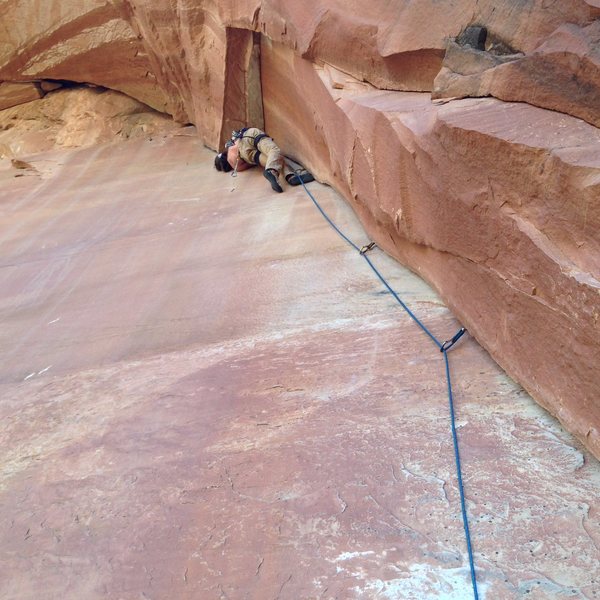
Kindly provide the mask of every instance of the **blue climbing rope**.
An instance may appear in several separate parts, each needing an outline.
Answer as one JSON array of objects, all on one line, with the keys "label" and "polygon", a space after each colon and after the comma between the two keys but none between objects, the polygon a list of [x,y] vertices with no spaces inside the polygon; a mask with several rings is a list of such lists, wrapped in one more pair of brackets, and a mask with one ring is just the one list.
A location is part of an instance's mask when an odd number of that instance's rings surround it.
[{"label": "blue climbing rope", "polygon": [[299,178],[305,191],[315,206],[330,225],[338,234],[343,239],[364,258],[377,277],[404,310],[434,343],[444,357],[448,394],[450,418],[452,436],[463,524],[467,548],[472,586],[475,600],[479,600],[472,547],[466,506],[457,432],[455,422],[455,414],[448,353],[451,348],[465,332],[464,328],[460,329],[453,338],[442,343],[433,334],[418,318],[402,300],[397,293],[389,284],[369,258],[366,253],[374,244],[361,248],[342,232],[327,214],[313,195],[308,189],[302,178]]},{"label": "blue climbing rope", "polygon": [[315,198],[310,191],[309,191],[301,177],[299,177],[301,183],[304,189],[313,203],[325,219],[330,225],[338,234],[341,237],[354,249],[360,253],[360,248],[345,235],[336,225],[323,209]]},{"label": "blue climbing rope", "polygon": [[447,350],[443,350],[445,364],[448,393],[450,417],[455,459],[459,492],[460,496],[461,509],[469,560],[471,578],[475,600],[478,600],[478,594],[473,555],[470,534],[469,525],[466,507],[459,449],[458,438],[455,423],[455,416],[449,362]]},{"label": "blue climbing rope", "polygon": [[441,350],[442,344],[416,316],[402,300],[385,279],[374,265],[366,254],[362,254],[363,257],[379,279],[390,293],[407,313],[435,344]]}]

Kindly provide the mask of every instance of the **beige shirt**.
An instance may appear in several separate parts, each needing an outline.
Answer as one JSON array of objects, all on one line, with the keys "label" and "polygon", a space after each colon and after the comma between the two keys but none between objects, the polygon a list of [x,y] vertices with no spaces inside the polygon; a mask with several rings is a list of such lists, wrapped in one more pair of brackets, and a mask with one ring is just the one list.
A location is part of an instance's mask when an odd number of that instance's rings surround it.
[{"label": "beige shirt", "polygon": [[235,144],[227,149],[227,160],[231,167],[235,169],[237,163],[237,171],[241,171],[245,170],[254,166],[254,165],[248,163],[243,159],[239,155],[239,144],[240,140],[236,140]]}]

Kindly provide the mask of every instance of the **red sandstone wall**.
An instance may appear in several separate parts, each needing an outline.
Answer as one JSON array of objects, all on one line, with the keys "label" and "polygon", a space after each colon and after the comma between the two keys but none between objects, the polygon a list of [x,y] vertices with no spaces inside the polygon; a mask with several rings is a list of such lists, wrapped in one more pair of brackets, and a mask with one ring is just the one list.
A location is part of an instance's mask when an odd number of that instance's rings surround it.
[{"label": "red sandstone wall", "polygon": [[[431,281],[469,330],[509,373],[600,457],[600,346],[598,342],[600,307],[600,61],[600,1],[486,0],[368,2],[265,0],[179,0],[125,0],[117,2],[78,0],[69,7],[54,1],[43,17],[14,0],[4,3],[11,33],[0,45],[0,80],[65,79],[90,82],[121,90],[186,122],[193,121],[206,145],[217,148],[232,125],[257,114],[256,81],[252,59],[253,31],[262,34],[262,89],[265,125],[286,151],[307,164],[320,179],[331,183],[348,198],[380,245]],[[484,50],[470,48],[453,41],[468,25],[485,25],[489,33]]]},{"label": "red sandstone wall", "polygon": [[[506,104],[493,99],[466,100],[436,105],[424,94],[400,94],[375,90],[359,93],[331,88],[325,73],[281,46],[265,42],[262,52],[266,126],[290,153],[295,151],[314,171],[346,194],[377,243],[432,283],[471,332],[511,375],[595,451],[600,454],[598,427],[600,423],[599,384],[600,345],[597,340],[599,315],[600,226],[600,130],[577,119],[522,104]],[[557,131],[562,130],[560,150],[555,147]]]},{"label": "red sandstone wall", "polygon": [[0,11],[1,26],[0,33],[0,81],[29,81],[43,79],[53,79],[92,83],[123,92],[161,111],[172,112],[171,101],[157,82],[150,64],[150,60],[139,37],[134,32],[123,4],[96,0],[78,0],[74,2],[66,2],[59,0],[47,0],[43,3],[8,0],[3,2]]}]

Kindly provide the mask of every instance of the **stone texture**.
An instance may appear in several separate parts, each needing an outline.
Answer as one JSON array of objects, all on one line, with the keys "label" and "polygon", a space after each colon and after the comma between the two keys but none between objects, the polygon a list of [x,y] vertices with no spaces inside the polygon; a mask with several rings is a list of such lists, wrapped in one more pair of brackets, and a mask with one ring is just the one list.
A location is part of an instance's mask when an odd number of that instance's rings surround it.
[{"label": "stone texture", "polygon": [[0,38],[0,80],[11,81],[29,81],[39,79],[53,79],[95,84],[123,92],[158,110],[170,112],[170,102],[157,82],[149,61],[140,40],[128,21],[125,7],[122,3],[103,0],[80,0],[65,2],[61,0],[46,0],[42,2],[22,2],[18,0],[3,0],[2,5],[2,28]]},{"label": "stone texture", "polygon": [[[222,139],[220,128],[227,81],[233,70],[222,61],[239,42],[239,36],[227,37],[230,29],[261,32],[271,40],[283,44],[312,61],[325,62],[381,89],[431,91],[442,64],[448,40],[457,37],[469,24],[485,25],[493,38],[523,53],[524,61],[488,74],[480,81],[463,80],[451,71],[436,82],[437,95],[469,95],[475,87],[479,95],[492,94],[502,99],[526,101],[598,122],[597,96],[598,92],[597,26],[592,24],[600,15],[600,8],[593,2],[582,0],[562,2],[474,0],[440,3],[434,0],[391,2],[376,0],[367,4],[340,0],[297,2],[252,1],[204,2],[181,0],[175,5],[167,0],[80,0],[67,4],[52,0],[41,12],[36,4],[5,0],[3,20],[7,25],[0,47],[0,78],[7,80],[50,78],[94,83],[122,91],[159,110],[168,112],[180,121],[196,123],[203,138],[215,148]],[[580,90],[573,99],[573,88]]]},{"label": "stone texture", "polygon": [[0,85],[0,111],[9,108],[38,99],[43,96],[39,89],[32,83],[16,83],[2,82]]},{"label": "stone texture", "polygon": [[522,104],[510,104],[488,99],[432,104],[427,94],[346,90],[331,85],[329,75],[280,45],[263,45],[263,79],[266,125],[288,155],[293,153],[319,177],[337,187],[348,197],[376,242],[433,283],[466,326],[508,371],[596,453],[600,455],[600,382],[597,376],[600,352],[597,336],[600,307],[599,223],[600,131],[578,119]]},{"label": "stone texture", "polygon": [[56,90],[64,86],[59,82],[42,80],[37,83],[42,92],[47,93]]},{"label": "stone texture", "polygon": [[443,68],[435,79],[433,94],[434,98],[493,96],[506,101],[520,101],[579,117],[596,126],[600,126],[600,20],[586,27],[565,24],[552,33],[539,47],[529,54],[517,54],[509,57],[497,56],[485,51],[479,51],[468,48],[462,49],[450,41]]},{"label": "stone texture", "polygon": [[0,158],[26,156],[58,147],[72,147],[89,146],[103,142],[142,136],[148,136],[179,128],[170,118],[129,97],[117,92],[100,88],[81,87],[76,89],[64,89],[53,92],[40,99],[13,108],[0,111]]},{"label": "stone texture", "polygon": [[[235,124],[260,116],[260,95],[264,101],[264,124],[285,150],[346,196],[382,246],[431,281],[481,343],[516,378],[599,456],[600,399],[598,327],[598,144],[598,25],[599,1],[483,0],[360,3],[339,0],[298,2],[266,0],[243,1],[147,0],[55,2],[39,17],[36,5],[10,0],[3,5],[9,26],[0,50],[0,78],[8,80],[39,78],[87,81],[123,91],[186,122],[193,122],[203,143],[217,149]],[[489,33],[485,51],[457,50],[451,42],[470,26],[485,26]],[[428,93],[412,94],[400,90],[432,90],[439,96],[495,94],[500,99],[524,101],[542,108],[487,99],[432,103]],[[258,33],[260,37],[262,88],[259,93],[257,70]]]},{"label": "stone texture", "polygon": [[[366,4],[345,0],[294,2],[255,1],[251,2],[207,2],[200,4],[194,0],[180,0],[176,9],[166,0],[127,0],[133,26],[141,35],[160,82],[172,98],[181,98],[182,104],[176,118],[191,120],[197,125],[203,138],[215,148],[221,140],[217,123],[223,119],[225,78],[223,59],[229,52],[226,30],[232,28],[261,32],[266,38],[292,49],[301,56],[319,64],[325,62],[381,89],[416,91],[430,91],[440,70],[449,38],[457,37],[466,27],[475,23],[486,26],[492,38],[527,55],[527,68],[532,74],[546,71],[549,63],[566,85],[572,76],[580,77],[585,65],[585,81],[597,79],[597,63],[576,52],[566,61],[558,54],[545,52],[543,48],[548,39],[558,36],[566,24],[583,31],[600,16],[600,8],[583,0],[564,2],[473,0],[440,3],[435,0],[391,2],[377,0]],[[511,100],[536,101],[536,77],[509,89],[508,74],[497,86],[500,94],[512,94]],[[544,98],[542,106],[568,111],[579,104],[568,98],[568,92],[553,101],[546,82],[541,80],[539,95]],[[552,91],[559,96],[561,82],[557,82]],[[593,99],[594,89],[587,93],[586,103]],[[595,120],[598,114],[592,102],[591,111]],[[168,21],[168,28],[158,26]],[[448,96],[439,88],[437,93]]]},{"label": "stone texture", "polygon": [[[212,169],[212,155],[189,130],[177,135],[77,150],[48,152],[29,159],[38,174],[16,179],[8,161],[0,161],[0,399],[0,511],[0,597],[21,600],[72,598],[222,599],[229,598],[465,599],[471,597],[450,433],[443,360],[436,347],[385,292],[363,260],[333,232],[300,188],[275,195],[257,170],[243,173],[235,180]],[[598,598],[600,464],[499,369],[473,339],[465,336],[450,354],[471,531],[482,600]],[[450,337],[459,325],[432,290],[378,249],[369,255],[408,304],[440,338]],[[344,201],[331,188],[311,183],[310,188],[339,226],[360,245],[369,239]]]},{"label": "stone texture", "polygon": [[[448,40],[475,22],[486,26],[493,36],[527,55],[525,62],[519,62],[519,74],[510,69],[494,72],[494,85],[482,81],[479,94],[491,93],[505,99],[526,101],[568,112],[597,123],[597,113],[593,100],[597,87],[597,61],[593,56],[596,38],[590,25],[600,14],[594,2],[547,3],[536,0],[509,1],[469,0],[441,4],[435,1],[389,3],[379,0],[366,4],[338,0],[302,2],[202,2],[183,0],[174,5],[166,0],[127,0],[112,2],[83,0],[67,5],[53,1],[48,9],[39,14],[35,2],[27,7],[15,0],[8,0],[4,11],[10,27],[0,49],[0,77],[5,79],[50,78],[89,82],[119,90],[157,109],[171,113],[178,121],[195,123],[204,141],[216,148],[223,140],[222,121],[245,114],[246,107],[233,117],[223,108],[236,86],[230,87],[231,77],[239,77],[225,60],[249,32],[259,32],[316,63],[324,62],[382,89],[430,91],[441,67]],[[575,51],[567,58],[546,48],[546,42],[564,38],[565,27],[581,33],[590,52]],[[446,96],[457,86],[462,94],[469,93],[476,83],[438,82],[436,93]],[[593,87],[578,100],[571,99],[572,75]],[[245,64],[241,57],[248,54],[248,48],[239,49],[238,66]],[[543,76],[549,69],[559,75],[558,80]],[[241,79],[252,79],[251,73],[241,73]],[[518,78],[518,85],[508,83]]]}]

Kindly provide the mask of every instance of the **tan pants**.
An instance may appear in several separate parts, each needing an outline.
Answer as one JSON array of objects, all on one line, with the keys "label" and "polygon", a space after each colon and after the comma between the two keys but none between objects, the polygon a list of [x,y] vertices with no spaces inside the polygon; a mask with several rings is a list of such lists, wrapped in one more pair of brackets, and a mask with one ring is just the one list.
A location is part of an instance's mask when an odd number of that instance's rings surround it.
[{"label": "tan pants", "polygon": [[284,176],[294,172],[287,164],[279,148],[271,137],[263,137],[258,144],[258,149],[255,145],[254,139],[265,132],[257,128],[249,128],[244,132],[244,136],[239,143],[239,156],[246,162],[250,164],[256,164],[257,151],[259,152],[258,159],[259,164],[266,170],[271,169],[275,170],[279,176],[283,169]]}]

